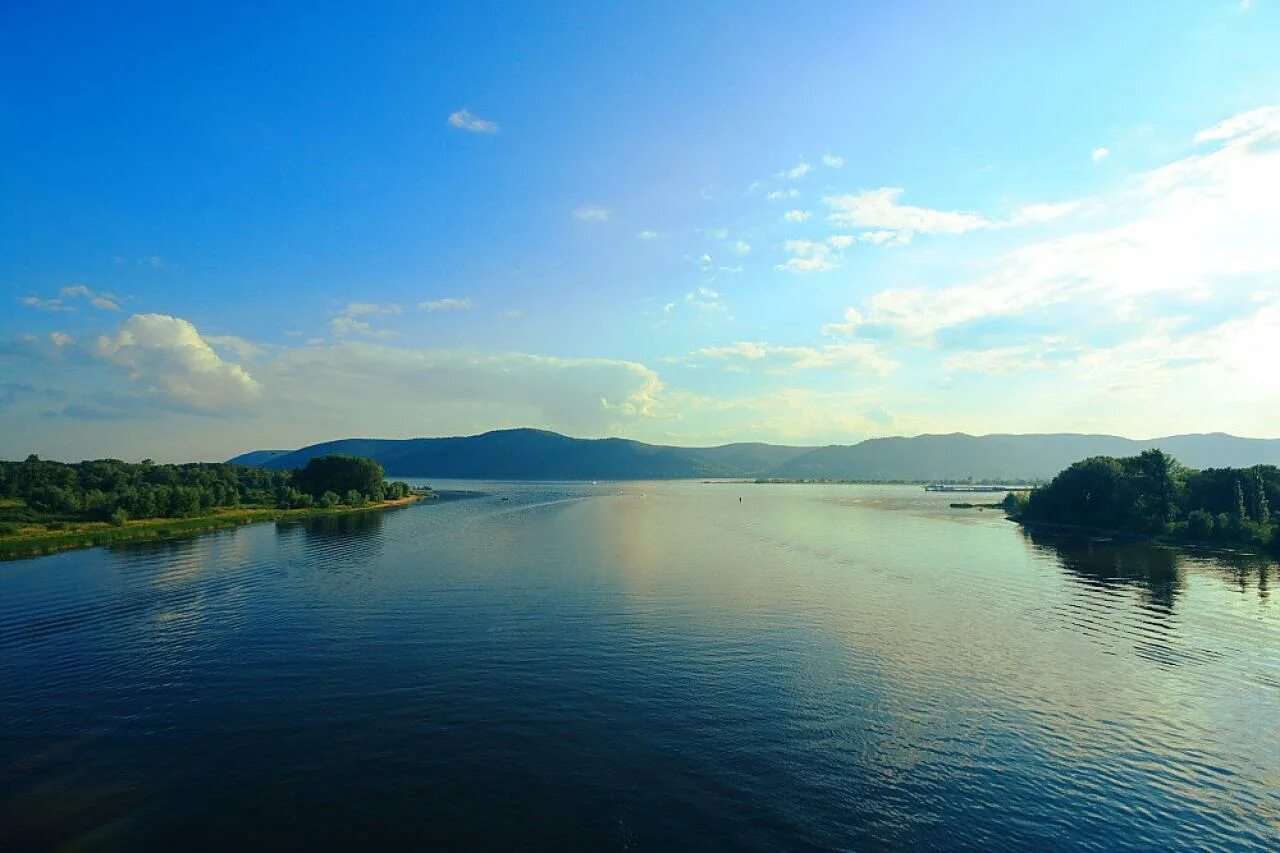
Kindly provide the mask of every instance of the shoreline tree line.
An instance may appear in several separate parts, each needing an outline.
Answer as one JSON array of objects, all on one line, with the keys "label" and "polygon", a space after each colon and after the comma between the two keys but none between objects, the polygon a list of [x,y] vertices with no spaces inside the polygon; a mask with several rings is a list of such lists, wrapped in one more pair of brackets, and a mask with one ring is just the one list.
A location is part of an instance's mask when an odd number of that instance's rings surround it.
[{"label": "shoreline tree line", "polygon": [[1280,467],[1262,464],[1247,468],[1187,469],[1167,453],[1153,448],[1136,456],[1120,458],[1099,456],[1078,461],[1056,475],[1051,482],[1028,493],[1009,493],[1004,504],[1011,516],[1020,521],[1059,524],[1136,533],[1190,541],[1269,547],[1280,554]]},{"label": "shoreline tree line", "polygon": [[313,458],[302,469],[283,471],[224,463],[153,464],[149,459],[137,464],[110,459],[66,463],[44,460],[33,454],[21,462],[0,461],[0,497],[21,500],[26,507],[6,513],[11,521],[78,520],[109,521],[121,526],[130,519],[194,517],[222,508],[265,507],[288,509],[355,507],[409,496],[410,488],[404,481],[386,482],[383,467],[372,459],[337,455]]}]

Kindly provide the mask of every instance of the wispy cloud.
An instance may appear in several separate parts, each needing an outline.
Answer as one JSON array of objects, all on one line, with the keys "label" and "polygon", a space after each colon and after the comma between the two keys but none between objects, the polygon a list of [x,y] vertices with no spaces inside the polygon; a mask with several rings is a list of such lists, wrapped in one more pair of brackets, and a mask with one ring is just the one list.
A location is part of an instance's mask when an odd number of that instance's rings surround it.
[{"label": "wispy cloud", "polygon": [[843,167],[845,161],[842,156],[841,156],[828,153],[823,155],[822,160],[823,165],[832,168],[838,168]]},{"label": "wispy cloud", "polygon": [[1097,147],[1091,153],[1091,159],[1094,164],[1099,164],[1110,155],[1110,150],[1106,147]]},{"label": "wispy cloud", "polygon": [[845,344],[829,344],[818,347],[782,345],[762,342],[738,341],[731,344],[705,347],[690,353],[680,360],[692,364],[717,364],[730,371],[745,372],[752,370],[778,374],[804,370],[826,369],[841,370],[863,370],[882,375],[892,371],[897,365],[892,359],[888,358],[876,343],[862,341]]},{"label": "wispy cloud", "polygon": [[811,215],[809,211],[801,209],[790,209],[783,216],[784,221],[793,222],[802,222],[810,218]]},{"label": "wispy cloud", "polygon": [[[1068,307],[1094,320],[1104,317],[1126,323],[1158,297],[1195,302],[1230,293],[1245,294],[1280,279],[1280,113],[1280,108],[1266,108],[1235,116],[1195,135],[1199,145],[1217,144],[1212,150],[1196,153],[1134,177],[1120,190],[1091,201],[1091,208],[1112,212],[1109,224],[1034,240],[998,256],[981,277],[943,287],[886,288],[870,297],[860,309],[868,325],[888,327],[916,340],[931,341],[937,332],[988,318],[1064,312]],[[906,213],[881,206],[870,213],[859,211],[857,219],[903,229],[987,227],[991,221],[965,214]],[[1072,202],[1053,207],[1070,210]]]},{"label": "wispy cloud", "polygon": [[83,283],[61,287],[58,297],[45,298],[34,296],[23,297],[20,301],[24,306],[46,311],[74,311],[77,309],[70,303],[86,298],[92,307],[106,311],[119,311],[118,297],[108,293],[96,293]]},{"label": "wispy cloud", "polygon": [[382,315],[400,315],[403,311],[402,306],[393,304],[363,303],[353,302],[348,304],[330,320],[330,327],[333,334],[338,337],[362,336],[376,338],[394,337],[394,332],[383,329],[375,329],[370,321],[358,318]]},{"label": "wispy cloud", "polygon": [[778,173],[775,177],[791,180],[796,180],[802,178],[810,172],[812,167],[809,163],[802,161],[791,168]]},{"label": "wispy cloud", "polygon": [[581,221],[594,222],[604,222],[609,220],[611,215],[611,210],[597,205],[588,204],[579,206],[572,211],[573,216]]},{"label": "wispy cloud", "polygon": [[892,232],[898,242],[909,242],[915,234],[960,234],[992,226],[992,221],[977,213],[958,211],[946,211],[900,204],[898,200],[904,191],[900,188],[882,188],[853,194],[827,196],[822,200],[834,211],[827,216],[829,221],[846,227],[861,227]]},{"label": "wispy cloud", "polygon": [[20,298],[19,302],[23,305],[27,307],[45,311],[71,311],[76,310],[72,307],[64,304],[63,300],[59,298],[43,298],[32,295]]},{"label": "wispy cloud", "polygon": [[425,301],[418,303],[419,307],[430,312],[466,310],[474,306],[471,297],[445,297],[437,299]]},{"label": "wispy cloud", "polygon": [[500,128],[499,124],[495,121],[481,118],[470,110],[463,108],[450,114],[447,121],[452,127],[462,130],[475,133],[493,134],[498,132]]}]

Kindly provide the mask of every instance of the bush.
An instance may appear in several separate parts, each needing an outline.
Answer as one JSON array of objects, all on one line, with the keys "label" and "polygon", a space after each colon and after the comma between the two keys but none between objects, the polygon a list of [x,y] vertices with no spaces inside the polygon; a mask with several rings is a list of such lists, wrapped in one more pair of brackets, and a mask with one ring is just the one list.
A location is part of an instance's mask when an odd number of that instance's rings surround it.
[{"label": "bush", "polygon": [[58,531],[65,530],[67,526],[66,522],[60,521],[47,522],[45,526],[47,530],[54,531]]},{"label": "bush", "polygon": [[326,491],[318,498],[318,505],[322,508],[329,509],[338,505],[341,500],[340,496],[334,491]]},{"label": "bush", "polygon": [[367,501],[366,495],[354,489],[348,490],[344,498],[344,503],[349,506],[356,507],[364,506]]},{"label": "bush", "polygon": [[124,509],[120,508],[112,512],[109,518],[110,523],[116,527],[124,527],[128,520],[128,514]]},{"label": "bush", "polygon": [[0,522],[0,536],[8,536],[15,535],[20,531],[16,524],[5,522]]},{"label": "bush", "polygon": [[1193,538],[1200,540],[1207,540],[1213,537],[1215,528],[1215,522],[1213,514],[1203,509],[1198,509],[1189,513],[1187,521],[1187,533]]}]

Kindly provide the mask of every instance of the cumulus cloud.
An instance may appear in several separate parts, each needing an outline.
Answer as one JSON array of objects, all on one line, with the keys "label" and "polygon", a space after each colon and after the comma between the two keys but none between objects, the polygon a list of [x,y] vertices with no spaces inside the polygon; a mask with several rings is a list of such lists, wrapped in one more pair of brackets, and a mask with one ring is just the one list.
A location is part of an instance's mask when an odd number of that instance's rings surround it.
[{"label": "cumulus cloud", "polygon": [[143,314],[132,316],[113,336],[98,336],[91,353],[102,360],[128,369],[131,380],[146,387],[150,393],[193,410],[217,413],[246,407],[260,399],[262,387],[241,365],[223,360],[188,320],[161,314]]},{"label": "cumulus cloud", "polygon": [[809,273],[822,272],[834,269],[839,266],[832,244],[807,240],[788,240],[783,243],[783,249],[794,257],[774,267],[779,270],[794,273]]},{"label": "cumulus cloud", "polygon": [[470,297],[445,297],[437,299],[425,301],[418,303],[420,308],[432,312],[466,310],[474,306]]},{"label": "cumulus cloud", "polygon": [[900,188],[882,188],[853,194],[827,196],[823,200],[832,210],[827,219],[842,226],[867,228],[891,232],[898,242],[909,242],[915,234],[960,234],[992,226],[992,222],[981,214],[959,211],[946,211],[900,204],[898,200],[904,191]]},{"label": "cumulus cloud", "polygon": [[609,209],[596,205],[583,205],[576,208],[572,211],[573,216],[581,221],[596,222],[604,222],[609,220],[611,213]]},{"label": "cumulus cloud", "polygon": [[447,121],[452,127],[469,132],[490,134],[497,133],[500,128],[497,122],[480,117],[468,109],[464,108],[451,113]]},{"label": "cumulus cloud", "polygon": [[378,413],[367,428],[385,435],[390,417],[418,435],[425,428],[435,433],[468,432],[503,426],[536,426],[587,435],[608,434],[633,421],[664,417],[659,399],[664,386],[657,373],[642,364],[626,360],[562,358],[515,352],[408,348],[356,342],[292,349],[272,360],[267,375],[283,401],[323,422],[331,418],[344,424],[341,434],[349,434],[360,415],[350,412],[352,399],[364,400],[362,407]]},{"label": "cumulus cloud", "polygon": [[821,329],[822,335],[833,337],[853,337],[865,322],[863,316],[857,309],[850,307],[845,310],[842,322],[825,324]]}]

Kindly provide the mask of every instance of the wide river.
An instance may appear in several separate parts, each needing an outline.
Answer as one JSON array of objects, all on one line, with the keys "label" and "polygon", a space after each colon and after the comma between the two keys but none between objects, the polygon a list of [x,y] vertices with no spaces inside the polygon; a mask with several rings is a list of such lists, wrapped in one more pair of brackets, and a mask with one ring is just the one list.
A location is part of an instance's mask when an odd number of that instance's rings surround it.
[{"label": "wide river", "polygon": [[304,848],[875,849],[1277,849],[1280,837],[1280,567],[1265,561],[1067,537],[1031,537],[996,511],[949,510],[953,496],[904,487],[647,483],[435,483],[484,495],[396,510],[0,563],[0,849],[73,845],[80,849]]}]

